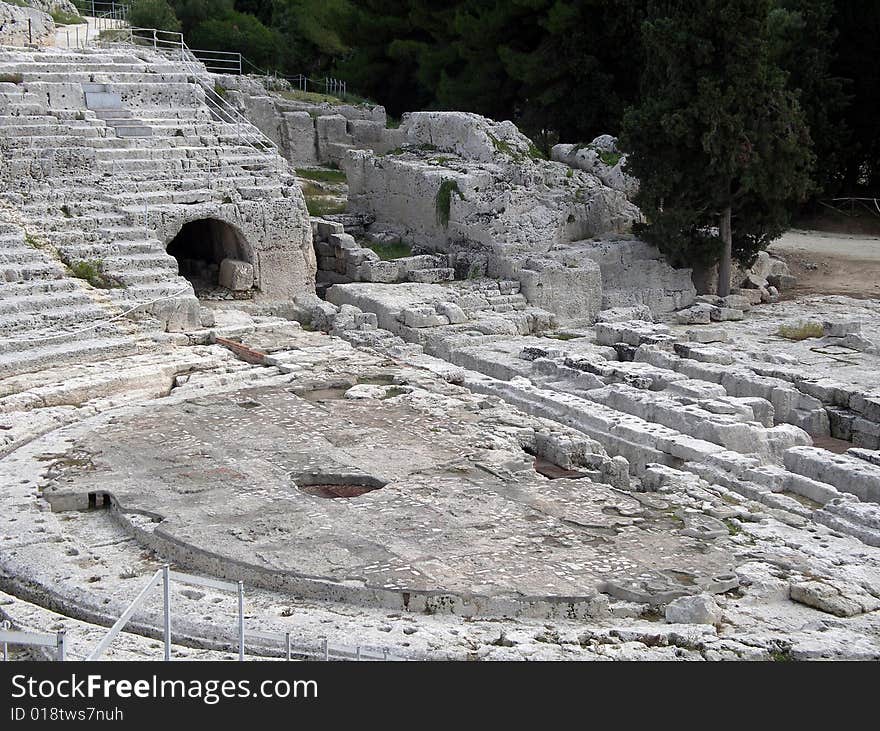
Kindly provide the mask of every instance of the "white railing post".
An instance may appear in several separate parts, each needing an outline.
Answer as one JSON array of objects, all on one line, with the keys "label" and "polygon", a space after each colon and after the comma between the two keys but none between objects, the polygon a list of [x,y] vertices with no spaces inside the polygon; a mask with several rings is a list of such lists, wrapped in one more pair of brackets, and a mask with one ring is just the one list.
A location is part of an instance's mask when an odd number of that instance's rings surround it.
[{"label": "white railing post", "polygon": [[243,582],[239,581],[238,584],[238,603],[239,623],[238,627],[239,633],[239,661],[243,662],[245,653],[244,604]]},{"label": "white railing post", "polygon": [[285,634],[286,656],[286,660],[289,661],[291,660],[291,641],[290,632],[286,632]]},{"label": "white railing post", "polygon": [[164,632],[164,658],[166,662],[171,660],[171,606],[170,583],[170,568],[168,564],[163,565],[163,586]]},{"label": "white railing post", "polygon": [[57,632],[56,639],[56,660],[64,663],[66,655],[66,632],[62,630]]},{"label": "white railing post", "polygon": [[[2,644],[2,648],[3,660],[4,662],[8,661],[8,644],[4,641]],[[5,620],[0,624],[0,630],[8,630],[10,627],[10,623]]]},{"label": "white railing post", "polygon": [[329,641],[326,637],[323,642],[323,652],[325,661],[329,661]]}]

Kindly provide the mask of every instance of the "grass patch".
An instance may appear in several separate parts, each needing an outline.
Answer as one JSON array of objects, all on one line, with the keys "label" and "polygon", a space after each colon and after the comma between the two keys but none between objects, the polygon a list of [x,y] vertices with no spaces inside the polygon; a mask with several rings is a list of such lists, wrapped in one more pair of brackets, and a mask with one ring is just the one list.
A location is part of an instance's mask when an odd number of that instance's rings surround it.
[{"label": "grass patch", "polygon": [[346,206],[345,202],[336,199],[324,197],[306,197],[306,204],[308,212],[312,216],[320,217],[326,215],[336,214],[345,212]]},{"label": "grass patch", "polygon": [[562,333],[544,333],[544,337],[545,337],[562,341],[566,341],[576,339],[583,336],[571,333],[560,332]]},{"label": "grass patch", "polygon": [[20,73],[0,73],[0,83],[6,83],[19,84],[23,83],[23,75]]},{"label": "grass patch", "polygon": [[409,244],[401,241],[396,243],[368,242],[364,245],[373,251],[379,256],[381,260],[389,261],[412,256],[412,250]]},{"label": "grass patch", "polygon": [[277,92],[281,97],[290,100],[316,104],[320,104],[324,103],[332,105],[339,105],[346,104],[354,106],[369,107],[376,106],[375,102],[366,98],[353,94],[346,94],[338,96],[325,93],[305,91],[297,89],[286,91],[281,91]]},{"label": "grass patch", "polygon": [[345,173],[340,170],[326,169],[318,169],[296,168],[296,172],[299,177],[310,180],[329,183],[345,183],[347,180]]},{"label": "grass patch", "polygon": [[215,81],[214,87],[214,91],[216,95],[220,97],[225,99],[227,96],[227,92],[226,88],[222,86],[222,85]]},{"label": "grass patch", "polygon": [[528,153],[530,157],[534,160],[546,160],[547,157],[533,142],[529,141],[529,148]]},{"label": "grass patch", "polygon": [[519,161],[523,158],[513,149],[509,143],[496,137],[490,133],[488,135],[493,145],[497,152],[504,154],[512,158],[516,161]]},{"label": "grass patch", "polygon": [[62,10],[53,10],[50,14],[57,26],[58,25],[69,25],[80,24],[86,21],[77,13],[72,14]]},{"label": "grass patch", "polygon": [[437,220],[444,228],[448,226],[450,216],[451,202],[453,193],[457,194],[460,200],[464,200],[464,196],[459,189],[456,181],[452,180],[444,180],[441,184],[435,199]]},{"label": "grass patch", "polygon": [[121,283],[117,280],[105,274],[103,270],[103,264],[102,260],[81,260],[67,265],[69,271],[72,277],[82,279],[86,281],[95,288],[106,289],[121,287]]},{"label": "grass patch", "polygon": [[782,325],[778,330],[777,335],[786,339],[795,341],[799,341],[811,338],[819,338],[824,336],[824,328],[819,322],[809,322],[797,325]]},{"label": "grass patch", "polygon": [[610,167],[616,166],[622,157],[621,153],[604,150],[598,150],[598,157],[602,163]]}]

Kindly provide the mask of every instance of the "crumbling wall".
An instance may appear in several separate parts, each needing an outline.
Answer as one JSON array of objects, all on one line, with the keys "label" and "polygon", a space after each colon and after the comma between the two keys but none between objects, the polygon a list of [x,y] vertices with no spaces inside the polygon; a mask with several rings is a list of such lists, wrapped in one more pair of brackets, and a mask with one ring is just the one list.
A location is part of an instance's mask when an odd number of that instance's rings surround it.
[{"label": "crumbling wall", "polygon": [[383,153],[395,148],[405,139],[401,130],[387,128],[387,117],[383,106],[319,103],[286,98],[280,94],[293,91],[286,81],[263,77],[230,75],[214,75],[216,82],[230,102],[236,105],[246,117],[275,143],[288,161],[295,166],[326,165],[339,165],[349,149],[369,149]]},{"label": "crumbling wall", "polygon": [[417,247],[446,254],[458,277],[481,276],[517,280],[531,305],[552,311],[561,321],[590,321],[603,308],[642,303],[661,313],[692,303],[694,293],[689,271],[670,268],[656,249],[640,241],[615,238],[615,234],[626,233],[641,215],[624,193],[605,184],[595,174],[543,159],[535,145],[510,122],[495,122],[474,114],[454,112],[417,112],[406,116],[401,127],[407,140],[402,147],[384,155],[368,151],[349,151],[344,164],[349,186],[349,211],[374,216],[373,229],[394,231]]}]

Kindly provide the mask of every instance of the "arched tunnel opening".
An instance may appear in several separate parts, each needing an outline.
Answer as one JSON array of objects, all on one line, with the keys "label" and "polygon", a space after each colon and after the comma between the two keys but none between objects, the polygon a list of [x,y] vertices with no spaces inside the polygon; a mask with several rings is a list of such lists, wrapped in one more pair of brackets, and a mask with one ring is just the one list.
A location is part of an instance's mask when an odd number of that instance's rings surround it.
[{"label": "arched tunnel opening", "polygon": [[204,298],[223,297],[248,298],[252,293],[255,285],[253,264],[249,248],[240,232],[228,223],[216,219],[206,218],[187,222],[167,245],[167,253],[177,259],[179,274],[192,283],[197,295]]}]

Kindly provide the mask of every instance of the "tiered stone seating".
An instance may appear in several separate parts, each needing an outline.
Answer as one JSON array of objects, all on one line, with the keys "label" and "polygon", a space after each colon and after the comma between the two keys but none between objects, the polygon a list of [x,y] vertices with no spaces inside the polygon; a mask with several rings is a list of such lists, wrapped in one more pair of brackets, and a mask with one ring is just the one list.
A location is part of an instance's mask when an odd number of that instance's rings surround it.
[{"label": "tiered stone seating", "polygon": [[[194,78],[192,68],[146,49],[121,46],[102,49],[42,49],[0,48],[0,64],[7,73],[20,75],[21,83],[0,83],[0,149],[5,163],[0,174],[0,198],[19,214],[21,225],[61,260],[12,247],[12,240],[25,235],[20,231],[3,242],[3,267],[20,266],[22,275],[51,270],[63,291],[89,289],[82,281],[65,283],[64,263],[100,262],[102,272],[114,286],[101,292],[103,299],[121,309],[171,296],[183,301],[180,306],[153,308],[162,320],[169,311],[182,320],[171,328],[198,325],[198,305],[190,284],[178,274],[178,262],[165,252],[169,227],[199,206],[235,205],[234,216],[249,202],[285,201],[294,182],[282,157],[248,143],[257,135],[255,128],[218,120],[205,101],[206,89]],[[40,325],[55,322],[47,316],[29,313],[26,300],[0,323],[4,333],[39,332]],[[4,287],[3,300],[16,301],[18,285]],[[93,320],[100,312],[80,308],[71,310]]]}]

